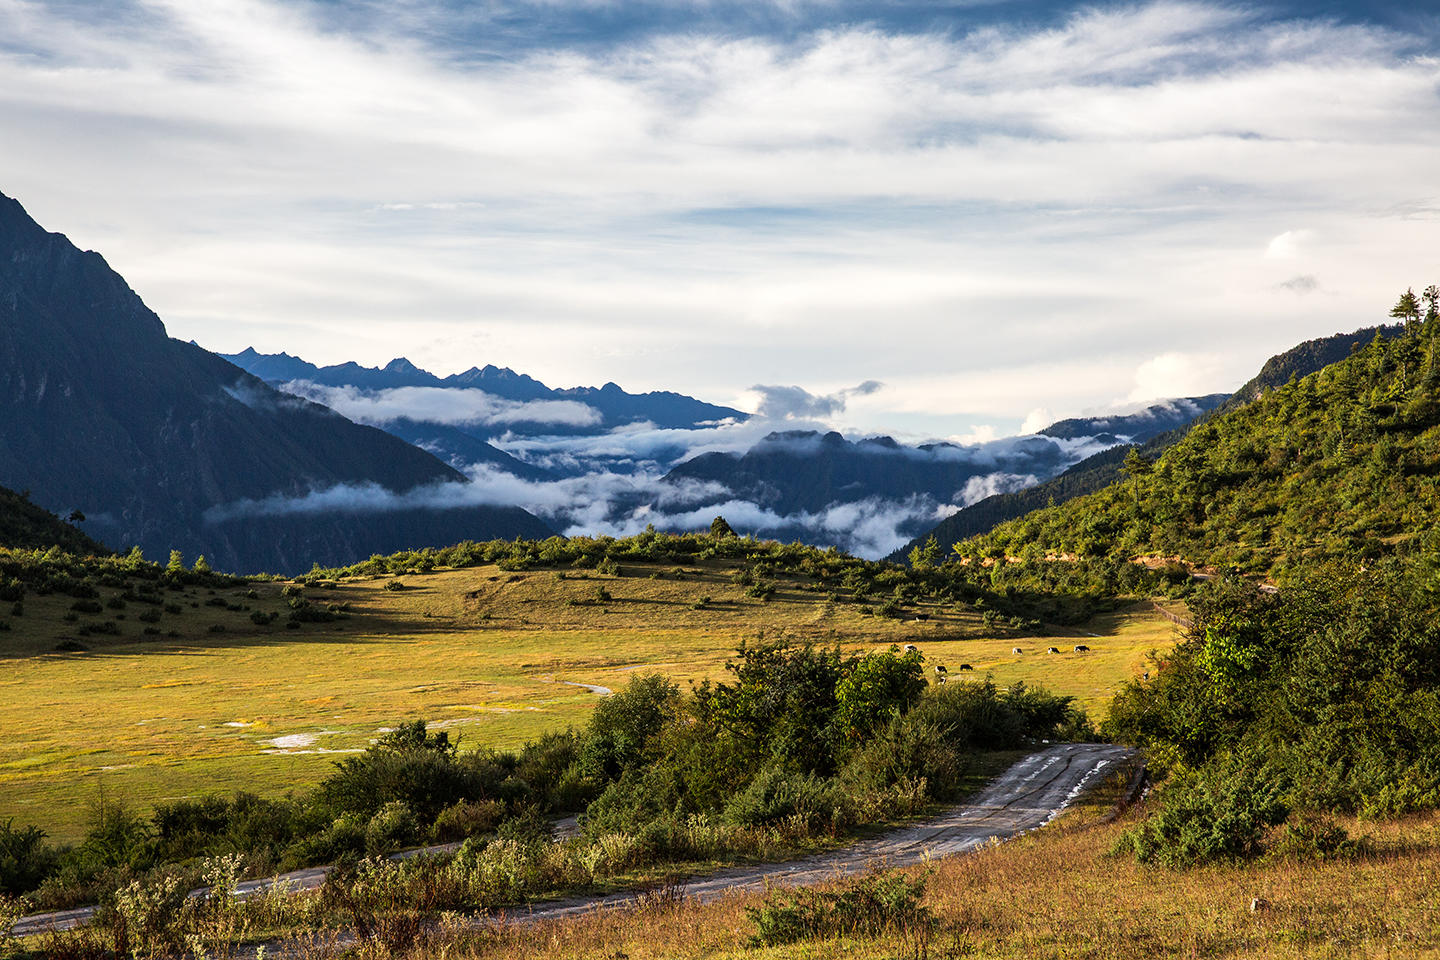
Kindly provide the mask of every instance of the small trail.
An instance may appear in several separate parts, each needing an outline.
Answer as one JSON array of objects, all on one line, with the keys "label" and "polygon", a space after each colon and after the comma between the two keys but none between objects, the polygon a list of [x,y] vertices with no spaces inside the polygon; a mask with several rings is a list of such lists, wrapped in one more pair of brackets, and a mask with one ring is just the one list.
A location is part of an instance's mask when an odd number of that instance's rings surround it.
[{"label": "small trail", "polygon": [[[880,868],[894,868],[966,852],[994,841],[1009,839],[1046,825],[1101,780],[1104,773],[1136,755],[1131,748],[1100,744],[1059,744],[1023,758],[970,799],[931,819],[853,844],[842,849],[789,861],[729,868],[683,882],[684,896],[709,902],[736,890],[759,889],[768,885],[804,886]],[[499,913],[507,922],[521,922],[558,919],[600,909],[624,907],[637,903],[644,894],[633,890],[604,896],[585,896],[518,906]],[[51,930],[68,930],[91,919],[94,907],[24,917],[13,930],[14,936],[27,936]],[[242,898],[280,882],[295,891],[319,888],[330,868],[316,867],[238,885]],[[456,849],[453,844],[396,854],[395,859]]]}]

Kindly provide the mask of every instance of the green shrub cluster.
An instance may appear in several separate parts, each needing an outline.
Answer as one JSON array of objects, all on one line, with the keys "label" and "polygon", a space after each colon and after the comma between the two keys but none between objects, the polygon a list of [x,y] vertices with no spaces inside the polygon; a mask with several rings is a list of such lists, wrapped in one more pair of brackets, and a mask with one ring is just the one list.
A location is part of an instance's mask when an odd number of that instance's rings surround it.
[{"label": "green shrub cluster", "polygon": [[926,881],[924,876],[913,878],[900,874],[873,874],[847,881],[835,890],[800,889],[789,893],[769,893],[760,907],[746,907],[746,913],[755,931],[748,941],[751,947],[778,946],[808,940],[833,938],[838,936],[873,937],[885,934],[928,934],[936,925],[936,918],[922,903]]},{"label": "green shrub cluster", "polygon": [[[1267,832],[1293,811],[1299,817],[1334,812],[1386,817],[1440,806],[1440,555],[1431,549],[1425,555],[1384,561],[1364,571],[1341,565],[1312,572],[1278,594],[1266,595],[1236,577],[1221,581],[1191,601],[1196,620],[1191,634],[1157,668],[1153,681],[1133,683],[1116,698],[1107,721],[1111,735],[1148,747],[1153,767],[1175,771],[1160,813],[1134,835],[1134,848],[1143,858],[1176,863],[1251,856],[1265,847]],[[1292,823],[1289,843],[1301,842]]]}]

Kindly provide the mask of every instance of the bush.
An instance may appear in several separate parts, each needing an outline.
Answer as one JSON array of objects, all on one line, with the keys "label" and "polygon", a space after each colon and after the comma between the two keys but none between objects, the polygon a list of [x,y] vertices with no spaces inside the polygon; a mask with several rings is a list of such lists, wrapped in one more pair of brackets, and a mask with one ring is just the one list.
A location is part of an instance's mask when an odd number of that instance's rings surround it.
[{"label": "bush", "polygon": [[361,755],[340,761],[335,772],[317,790],[317,804],[335,816],[349,813],[365,824],[388,803],[401,800],[424,823],[432,823],[442,810],[459,800],[481,798],[495,789],[494,779],[487,779],[483,758],[476,762],[457,762],[455,746],[444,732],[428,734],[423,719],[401,725]]},{"label": "bush", "polygon": [[955,741],[946,727],[933,717],[917,712],[901,717],[893,717],[879,732],[852,755],[840,773],[842,781],[859,791],[880,791],[899,785],[923,785],[926,792],[936,797],[948,797],[957,788],[967,768],[965,756],[957,751]]},{"label": "bush", "polygon": [[18,895],[26,893],[36,888],[42,880],[54,870],[58,860],[58,852],[44,843],[46,833],[37,827],[31,826],[16,828],[12,818],[0,825],[0,893]]},{"label": "bush", "polygon": [[435,839],[442,842],[454,841],[483,835],[494,830],[505,814],[505,804],[496,800],[480,800],[476,801],[462,800],[444,809],[434,822]]},{"label": "bush", "polygon": [[773,765],[762,769],[745,789],[733,797],[727,805],[723,815],[726,820],[744,826],[770,825],[786,820],[807,834],[819,830],[836,828],[836,798],[829,782],[810,774],[794,773]]},{"label": "bush", "polygon": [[1199,773],[1177,772],[1163,790],[1160,809],[1123,836],[1119,848],[1131,850],[1139,861],[1181,867],[1253,857],[1262,852],[1267,831],[1285,820],[1290,811],[1283,799],[1284,783],[1275,771],[1256,765],[1236,763]]},{"label": "bush", "polygon": [[402,591],[408,588],[406,584],[397,579],[393,579],[386,582],[383,588],[388,591]]},{"label": "bush", "polygon": [[367,855],[375,857],[418,842],[420,830],[414,814],[404,802],[398,800],[387,803],[377,811],[367,824],[365,830],[365,847]]},{"label": "bush", "polygon": [[926,876],[911,879],[899,874],[873,875],[847,880],[836,890],[801,889],[791,893],[771,893],[760,907],[747,907],[746,913],[755,930],[749,941],[751,947],[776,946],[812,939],[826,939],[838,936],[873,936],[885,933],[928,936],[936,922],[929,909],[920,903],[924,893]]},{"label": "bush", "polygon": [[678,709],[679,687],[658,673],[632,676],[626,687],[597,704],[589,719],[579,757],[582,768],[588,775],[604,780],[613,780],[626,770],[637,765],[644,759],[646,743]]},{"label": "bush", "polygon": [[1320,814],[1307,813],[1290,817],[1270,850],[1274,855],[1297,860],[1326,860],[1352,857],[1363,849],[1362,844],[1349,838],[1348,832],[1331,818]]}]

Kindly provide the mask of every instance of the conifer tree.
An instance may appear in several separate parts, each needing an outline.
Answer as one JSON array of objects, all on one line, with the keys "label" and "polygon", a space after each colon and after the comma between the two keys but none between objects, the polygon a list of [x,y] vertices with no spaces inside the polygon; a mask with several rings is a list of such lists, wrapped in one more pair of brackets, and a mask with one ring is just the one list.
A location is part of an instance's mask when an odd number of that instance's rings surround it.
[{"label": "conifer tree", "polygon": [[1389,312],[1389,316],[1402,321],[1408,329],[1413,321],[1418,320],[1421,316],[1419,299],[1410,287],[1405,293],[1401,295],[1396,304]]}]

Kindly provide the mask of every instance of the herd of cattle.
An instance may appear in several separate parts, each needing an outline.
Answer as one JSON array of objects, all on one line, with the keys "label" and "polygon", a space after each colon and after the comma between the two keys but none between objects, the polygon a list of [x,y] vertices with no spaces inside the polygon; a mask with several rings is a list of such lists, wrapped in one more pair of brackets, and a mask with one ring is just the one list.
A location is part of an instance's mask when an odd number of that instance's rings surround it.
[{"label": "herd of cattle", "polygon": [[[944,684],[947,680],[949,671],[945,665],[935,664],[934,669],[937,683]],[[1080,653],[1090,652],[1090,648],[1083,644],[1078,644],[1073,647],[1073,652]],[[914,644],[905,644],[902,650],[906,653],[917,652],[919,648]],[[968,663],[961,663],[957,669],[959,671],[973,671],[973,666]],[[1046,654],[1058,654],[1062,651],[1057,647],[1051,646],[1046,649]],[[1022,647],[1013,647],[1011,653],[1019,655],[1025,652]]]}]

